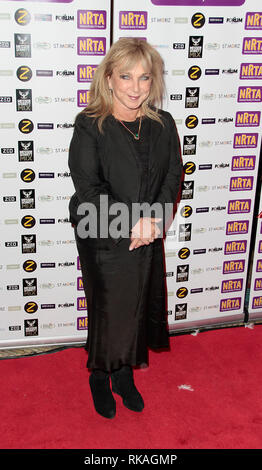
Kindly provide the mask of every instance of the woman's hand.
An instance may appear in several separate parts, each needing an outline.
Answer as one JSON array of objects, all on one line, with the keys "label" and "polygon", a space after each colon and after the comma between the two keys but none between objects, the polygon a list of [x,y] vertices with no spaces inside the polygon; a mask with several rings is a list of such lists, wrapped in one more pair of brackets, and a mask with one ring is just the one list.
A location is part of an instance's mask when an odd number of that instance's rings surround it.
[{"label": "woman's hand", "polygon": [[157,218],[144,217],[139,219],[135,226],[131,229],[131,243],[129,247],[130,251],[144,245],[148,245],[154,241],[160,233],[160,228],[155,224],[163,219]]}]

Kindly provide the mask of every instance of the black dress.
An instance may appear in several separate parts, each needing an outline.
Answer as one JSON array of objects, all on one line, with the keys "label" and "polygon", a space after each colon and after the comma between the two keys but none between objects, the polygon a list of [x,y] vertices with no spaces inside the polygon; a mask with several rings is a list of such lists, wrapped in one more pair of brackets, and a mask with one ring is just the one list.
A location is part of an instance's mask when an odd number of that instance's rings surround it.
[{"label": "black dress", "polygon": [[[155,348],[167,348],[169,344],[169,337],[168,333],[163,242],[161,238],[148,245],[129,252],[130,238],[122,238],[116,243],[111,239],[104,240],[97,238],[79,238],[75,229],[75,235],[81,266],[85,294],[87,299],[88,319],[88,334],[86,346],[88,353],[87,367],[111,371],[120,367],[125,364],[135,366],[148,363],[148,347]],[[149,156],[152,120],[143,117],[141,132],[141,138],[137,142],[133,137],[119,122],[110,120],[115,131],[126,144],[131,146],[139,170],[140,182],[139,202],[147,202],[152,203],[150,191],[150,176],[152,172]],[[90,140],[83,141],[80,130],[73,138],[70,147],[69,165],[74,183],[77,188],[75,172],[79,171],[75,161],[79,158],[80,145],[90,145]],[[176,146],[177,155],[173,157],[177,162],[176,175],[174,179],[175,190],[172,199],[178,191],[181,172],[181,164],[179,158],[179,150]],[[125,121],[126,126],[135,133],[138,127],[138,121],[130,123]],[[71,203],[71,220],[74,221],[72,215],[75,203]],[[123,159],[127,158],[124,152],[120,154]],[[101,156],[101,166],[105,165]],[[167,148],[170,153],[172,148]]]}]

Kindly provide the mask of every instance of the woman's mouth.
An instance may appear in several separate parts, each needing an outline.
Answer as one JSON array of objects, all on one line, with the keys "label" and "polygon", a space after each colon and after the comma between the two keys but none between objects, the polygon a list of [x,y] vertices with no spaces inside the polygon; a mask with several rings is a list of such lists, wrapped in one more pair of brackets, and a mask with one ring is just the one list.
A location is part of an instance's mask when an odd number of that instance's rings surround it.
[{"label": "woman's mouth", "polygon": [[132,96],[128,95],[129,99],[132,99],[130,100],[135,101],[139,99],[139,96]]}]

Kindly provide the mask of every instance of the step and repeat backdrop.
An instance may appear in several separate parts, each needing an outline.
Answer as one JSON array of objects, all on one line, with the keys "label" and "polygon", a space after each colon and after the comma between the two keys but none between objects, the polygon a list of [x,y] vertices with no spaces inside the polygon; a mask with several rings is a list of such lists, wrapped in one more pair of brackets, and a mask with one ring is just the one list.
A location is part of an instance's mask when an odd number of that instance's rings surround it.
[{"label": "step and repeat backdrop", "polygon": [[142,37],[156,47],[165,61],[166,94],[162,107],[171,113],[175,119],[180,137],[185,176],[177,214],[165,240],[169,322],[170,330],[217,323],[243,320],[250,242],[261,138],[262,60],[262,11],[257,1],[231,0],[184,1],[180,0],[116,0],[114,12],[114,40],[124,36]]},{"label": "step and repeat backdrop", "polygon": [[[69,146],[76,114],[88,104],[88,93],[95,69],[110,47],[110,27],[113,20],[113,40],[126,36],[134,36],[150,42],[161,54],[165,63],[166,94],[162,106],[174,116],[180,137],[185,176],[178,211],[165,239],[169,324],[171,330],[243,320],[245,296],[261,137],[262,65],[262,11],[256,0],[187,0],[114,0],[112,13],[111,2],[106,0],[86,0],[30,1],[0,0],[1,49],[0,70],[0,157],[1,173],[0,225],[1,231],[0,258],[0,347],[38,344],[83,343],[88,333],[88,306],[84,295],[80,267],[71,225],[68,218],[68,202],[74,191],[67,163]],[[254,278],[257,287],[249,307],[262,317],[261,296],[261,220],[257,232],[255,252],[257,271]]]},{"label": "step and repeat backdrop", "polygon": [[261,185],[262,177],[260,174],[260,180],[257,185],[260,185],[260,200],[258,210],[258,212],[254,214],[257,219],[256,232],[254,248],[252,256],[251,264],[252,262],[250,281],[248,292],[248,310],[250,319],[257,319],[262,317],[262,196]]},{"label": "step and repeat backdrop", "polygon": [[68,149],[72,134],[75,116],[88,103],[88,92],[95,69],[110,46],[110,2],[103,0],[88,1],[82,0],[61,0],[56,2],[50,1],[0,1],[0,45],[1,49],[0,70],[0,153],[1,175],[0,225],[1,231],[0,252],[1,258],[0,347],[22,344],[72,342],[84,341],[87,333],[87,307],[83,291],[80,267],[78,262],[73,231],[68,218],[68,202],[74,191],[68,166]]}]

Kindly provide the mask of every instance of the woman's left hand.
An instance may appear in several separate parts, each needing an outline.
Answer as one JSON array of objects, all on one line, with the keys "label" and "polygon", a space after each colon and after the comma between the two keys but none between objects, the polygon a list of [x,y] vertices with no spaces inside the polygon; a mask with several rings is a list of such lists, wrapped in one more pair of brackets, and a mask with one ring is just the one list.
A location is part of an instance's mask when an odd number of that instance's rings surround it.
[{"label": "woman's left hand", "polygon": [[137,238],[132,236],[131,239],[131,243],[129,247],[129,251],[133,251],[132,250],[140,247],[144,245],[148,245],[154,241],[154,240],[152,237],[151,239],[147,238]]}]

